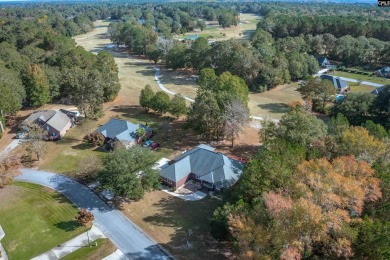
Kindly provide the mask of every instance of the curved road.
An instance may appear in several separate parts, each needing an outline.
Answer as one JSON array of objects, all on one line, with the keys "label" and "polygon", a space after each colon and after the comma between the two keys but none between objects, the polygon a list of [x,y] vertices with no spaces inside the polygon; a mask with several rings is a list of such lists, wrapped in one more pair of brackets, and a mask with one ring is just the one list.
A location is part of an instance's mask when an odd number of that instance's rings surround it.
[{"label": "curved road", "polygon": [[104,202],[95,194],[83,185],[67,177],[58,174],[30,169],[23,169],[21,174],[14,179],[17,181],[33,183],[51,188],[63,194],[79,208],[85,208],[92,212],[95,218],[94,223],[125,255],[131,259],[172,259],[154,240],[146,235],[143,231],[127,218],[119,211],[109,206]]}]

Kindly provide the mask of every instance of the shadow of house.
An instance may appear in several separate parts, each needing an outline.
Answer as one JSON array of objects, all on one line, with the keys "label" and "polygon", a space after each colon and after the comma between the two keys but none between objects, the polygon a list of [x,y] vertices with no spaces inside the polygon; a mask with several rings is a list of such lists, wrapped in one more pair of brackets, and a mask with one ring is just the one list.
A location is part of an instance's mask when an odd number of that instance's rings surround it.
[{"label": "shadow of house", "polygon": [[[111,118],[108,122],[97,129],[96,132],[101,133],[105,138],[105,144],[108,144],[110,148],[113,148],[115,142],[119,142],[128,148],[136,144],[141,144],[144,139],[150,138],[153,133],[152,129],[146,125],[138,124],[134,124],[128,121],[114,118]],[[136,132],[139,128],[143,129],[144,134],[141,136]]]},{"label": "shadow of house", "polygon": [[188,180],[194,180],[201,183],[202,186],[212,190],[220,191],[233,185],[238,181],[242,173],[244,165],[239,161],[232,159],[221,153],[214,152],[215,148],[202,144],[201,144],[177,157],[161,167],[160,171],[160,175],[164,183],[172,187],[177,188],[182,187]]}]

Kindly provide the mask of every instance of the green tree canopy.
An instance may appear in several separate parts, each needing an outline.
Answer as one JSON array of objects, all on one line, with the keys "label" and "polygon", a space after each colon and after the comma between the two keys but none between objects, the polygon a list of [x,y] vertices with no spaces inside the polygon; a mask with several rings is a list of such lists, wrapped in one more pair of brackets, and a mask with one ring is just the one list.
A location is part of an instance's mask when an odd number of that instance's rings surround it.
[{"label": "green tree canopy", "polygon": [[159,188],[160,183],[158,170],[153,169],[155,164],[155,160],[151,150],[139,146],[135,146],[128,149],[121,148],[115,150],[111,153],[107,154],[103,160],[103,168],[98,175],[98,179],[104,188],[106,188],[112,191],[117,195],[126,197],[133,200],[138,200],[142,198],[145,191],[148,191]]}]

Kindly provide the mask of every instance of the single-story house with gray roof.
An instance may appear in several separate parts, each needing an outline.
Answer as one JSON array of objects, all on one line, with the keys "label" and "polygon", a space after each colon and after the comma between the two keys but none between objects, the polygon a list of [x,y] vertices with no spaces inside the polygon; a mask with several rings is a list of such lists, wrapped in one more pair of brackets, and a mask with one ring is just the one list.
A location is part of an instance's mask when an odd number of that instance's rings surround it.
[{"label": "single-story house with gray roof", "polygon": [[[140,144],[144,138],[149,138],[152,134],[152,129],[145,125],[139,124],[135,124],[128,121],[115,118],[112,118],[106,123],[98,128],[96,131],[102,134],[106,138],[105,143],[110,144],[113,148],[113,143],[117,141],[121,142],[127,149],[135,144]],[[136,132],[138,128],[144,128],[144,136],[138,136],[137,132]]]},{"label": "single-story house with gray roof", "polygon": [[322,79],[328,80],[331,81],[335,88],[336,88],[341,92],[345,91],[349,86],[348,82],[344,80],[339,77],[334,76],[325,74],[323,74],[319,77]]},{"label": "single-story house with gray roof", "polygon": [[66,114],[61,111],[51,110],[40,110],[32,113],[28,118],[24,120],[20,127],[21,128],[27,131],[27,128],[32,124],[36,124],[40,126],[43,130],[47,132],[47,138],[50,140],[56,140],[61,139],[72,126],[72,119]]},{"label": "single-story house with gray roof", "polygon": [[220,190],[231,186],[237,182],[243,171],[244,164],[236,160],[232,159],[221,153],[215,152],[213,147],[201,144],[190,150],[185,152],[173,160],[160,167],[160,175],[164,183],[174,188],[178,188],[184,185],[187,181],[192,179],[201,183],[202,185],[211,189]]}]

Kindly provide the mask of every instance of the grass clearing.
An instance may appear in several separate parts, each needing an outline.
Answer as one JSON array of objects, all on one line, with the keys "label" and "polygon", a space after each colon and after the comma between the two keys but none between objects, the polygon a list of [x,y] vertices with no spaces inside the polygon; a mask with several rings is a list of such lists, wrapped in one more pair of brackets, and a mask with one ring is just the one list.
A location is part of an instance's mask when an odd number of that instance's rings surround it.
[{"label": "grass clearing", "polygon": [[100,238],[91,243],[94,246],[96,241],[97,245],[98,246],[87,247],[83,247],[60,259],[65,260],[76,260],[80,259],[87,260],[91,260],[102,259],[107,256],[113,253],[116,249],[115,245],[108,239],[106,238]]},{"label": "grass clearing", "polygon": [[336,71],[328,74],[342,77],[350,78],[358,80],[366,81],[381,84],[390,84],[390,79],[381,78],[381,77],[372,76],[364,75],[353,73],[346,72],[340,71]]},{"label": "grass clearing", "polygon": [[365,85],[359,84],[359,85],[356,83],[351,83],[349,84],[350,88],[350,92],[354,93],[359,92],[370,92],[374,90],[375,88],[376,87]]},{"label": "grass clearing", "polygon": [[249,97],[249,108],[252,115],[256,115],[266,117],[280,119],[282,115],[289,111],[288,104],[293,102],[302,100],[301,96],[297,89],[299,87],[297,82],[294,83],[282,85],[276,87],[268,91],[260,93],[251,93]]},{"label": "grass clearing", "polygon": [[52,248],[73,238],[87,230],[85,227],[79,225],[74,219],[77,213],[77,208],[66,198],[62,195],[50,189],[38,185],[16,182],[14,185],[8,186],[0,190],[0,222],[6,234],[2,241],[1,241],[10,259],[30,259]]},{"label": "grass clearing", "polygon": [[131,219],[151,236],[159,243],[179,259],[227,259],[225,254],[229,251],[225,244],[216,241],[211,237],[209,221],[216,207],[222,204],[220,201],[207,197],[198,201],[186,201],[170,195],[162,191],[154,191],[156,192],[146,193],[144,199],[137,202],[133,202],[122,205],[122,212]]},{"label": "grass clearing", "polygon": [[184,35],[176,35],[175,38],[177,39],[181,39],[188,36],[197,35],[201,37],[207,38],[211,38],[217,40],[225,40],[233,38],[240,39],[249,39],[251,35],[256,29],[258,21],[263,18],[255,14],[241,13],[240,16],[240,22],[237,26],[223,29],[218,23],[218,21],[206,21],[206,28],[202,31],[193,32],[189,32]]}]

